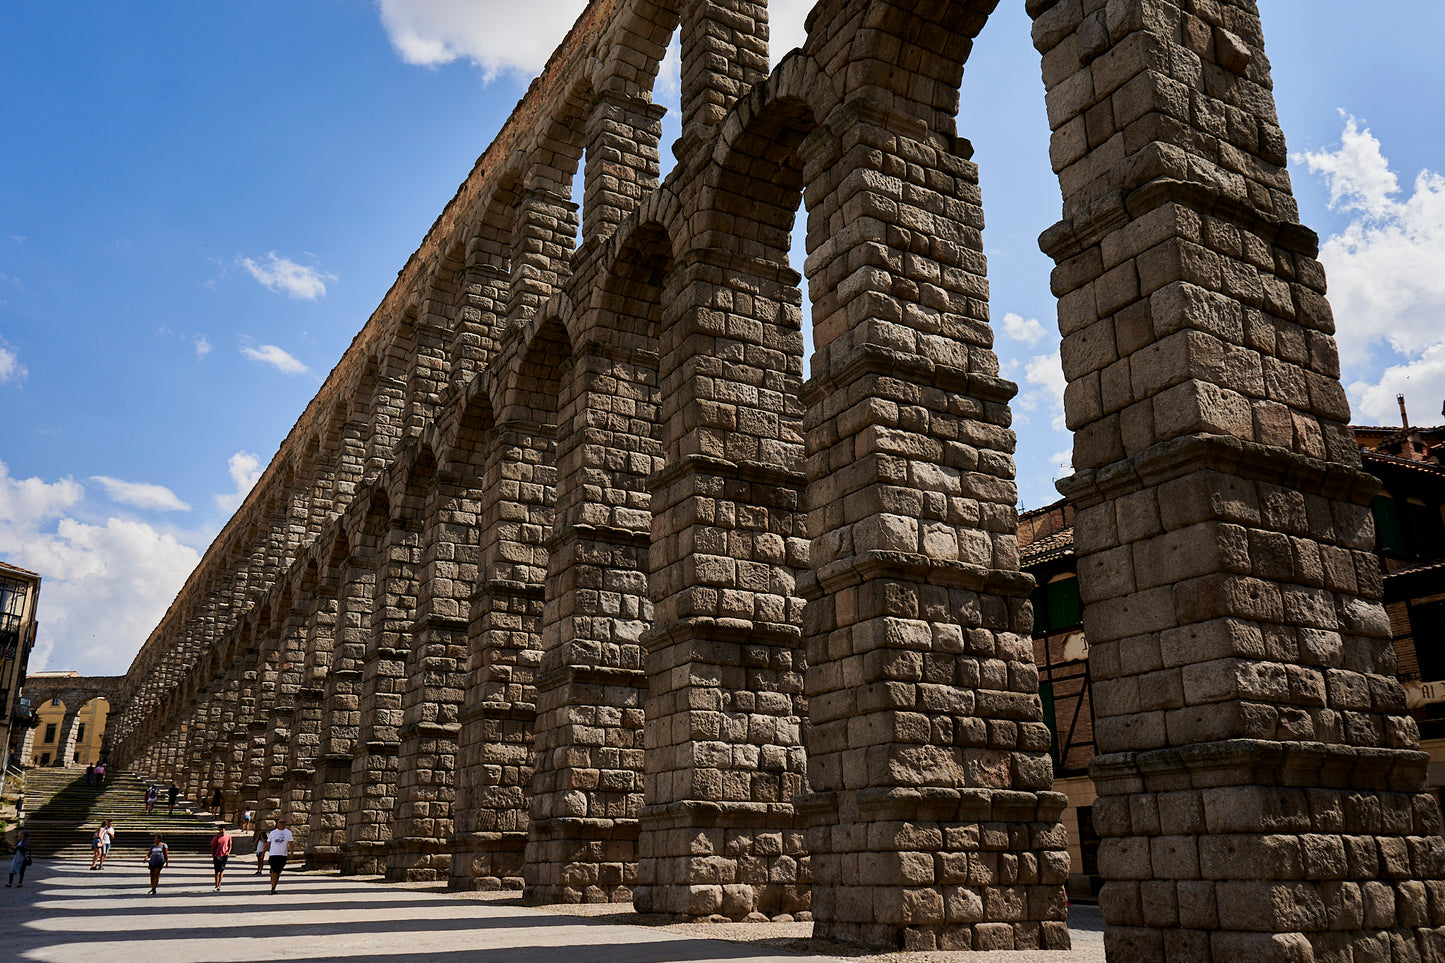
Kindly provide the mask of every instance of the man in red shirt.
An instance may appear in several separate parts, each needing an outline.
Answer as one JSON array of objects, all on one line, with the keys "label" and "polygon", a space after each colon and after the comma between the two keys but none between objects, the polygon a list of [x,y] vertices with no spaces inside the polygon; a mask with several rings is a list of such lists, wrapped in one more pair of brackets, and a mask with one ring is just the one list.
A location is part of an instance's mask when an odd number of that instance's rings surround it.
[{"label": "man in red shirt", "polygon": [[232,838],[222,825],[217,825],[215,834],[210,841],[215,877],[215,891],[219,892],[223,875],[232,847]]}]

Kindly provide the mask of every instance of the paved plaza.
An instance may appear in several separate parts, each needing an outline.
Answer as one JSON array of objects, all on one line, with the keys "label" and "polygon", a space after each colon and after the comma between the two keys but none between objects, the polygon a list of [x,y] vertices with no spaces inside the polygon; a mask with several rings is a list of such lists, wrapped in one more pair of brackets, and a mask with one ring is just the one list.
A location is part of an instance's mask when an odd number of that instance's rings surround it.
[{"label": "paved plaza", "polygon": [[1102,928],[1094,908],[1074,908],[1074,951],[1066,952],[896,954],[882,958],[831,944],[823,955],[807,941],[810,924],[710,924],[636,925],[646,919],[610,906],[577,907],[585,916],[568,915],[561,907],[526,907],[516,898],[491,898],[334,875],[287,874],[275,896],[251,867],[233,862],[220,893],[213,892],[208,860],[177,860],[163,873],[159,894],[147,895],[148,875],[141,859],[112,859],[105,871],[91,872],[84,861],[36,861],[23,888],[0,889],[5,959],[32,961],[146,960],[155,963],[191,961],[433,961],[437,963],[535,963],[703,963],[707,961],[800,961],[875,960],[920,961],[949,960],[1072,963],[1103,963]]}]

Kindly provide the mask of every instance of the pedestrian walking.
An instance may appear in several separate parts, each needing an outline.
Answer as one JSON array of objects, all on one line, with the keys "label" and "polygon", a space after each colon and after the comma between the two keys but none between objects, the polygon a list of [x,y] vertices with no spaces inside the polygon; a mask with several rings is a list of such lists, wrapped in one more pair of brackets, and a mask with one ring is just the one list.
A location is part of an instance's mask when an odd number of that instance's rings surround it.
[{"label": "pedestrian walking", "polygon": [[232,838],[222,825],[218,824],[215,833],[210,842],[215,880],[214,892],[220,892],[222,879],[232,848]]},{"label": "pedestrian walking", "polygon": [[168,815],[173,815],[175,806],[180,794],[179,789],[172,783],[168,789],[169,810]]},{"label": "pedestrian walking", "polygon": [[255,847],[256,863],[257,867],[254,875],[262,875],[268,844],[266,835],[258,829],[255,835]]},{"label": "pedestrian walking", "polygon": [[96,785],[103,786],[106,773],[106,764],[103,759],[95,768],[94,773],[95,781]]},{"label": "pedestrian walking", "polygon": [[102,828],[98,826],[92,836],[90,843],[92,854],[91,870],[98,870],[100,867],[103,832]]},{"label": "pedestrian walking", "polygon": [[162,834],[157,833],[150,848],[146,858],[150,874],[150,887],[149,894],[156,894],[161,871],[168,865],[168,848],[163,839]]},{"label": "pedestrian walking", "polygon": [[93,763],[87,766],[84,778],[84,785],[89,786],[92,784],[95,774],[95,767]]},{"label": "pedestrian walking", "polygon": [[19,878],[18,886],[23,886],[23,881],[25,870],[32,862],[29,839],[27,830],[22,830],[19,835],[14,854],[11,860],[6,888],[8,888],[15,882],[17,874]]},{"label": "pedestrian walking", "polygon": [[223,803],[223,796],[222,791],[218,786],[212,790],[209,809],[210,813],[220,815]]},{"label": "pedestrian walking", "polygon": [[115,836],[115,829],[113,824],[113,820],[104,820],[101,826],[102,837],[101,844],[100,868],[103,868]]},{"label": "pedestrian walking", "polygon": [[155,805],[158,800],[159,793],[158,789],[155,785],[151,785],[147,790],[145,798],[146,812],[148,815],[152,813]]},{"label": "pedestrian walking", "polygon": [[248,809],[242,812],[240,818],[241,823],[240,827],[242,831],[250,831],[254,815],[252,810]]},{"label": "pedestrian walking", "polygon": [[293,838],[292,832],[286,828],[286,820],[278,817],[275,829],[268,835],[271,893],[275,893],[283,869],[288,859]]}]

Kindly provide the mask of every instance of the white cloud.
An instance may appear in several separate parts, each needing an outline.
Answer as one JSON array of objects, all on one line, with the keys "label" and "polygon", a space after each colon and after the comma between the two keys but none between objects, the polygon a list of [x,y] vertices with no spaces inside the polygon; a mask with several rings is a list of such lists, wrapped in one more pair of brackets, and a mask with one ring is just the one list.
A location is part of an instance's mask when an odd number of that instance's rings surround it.
[{"label": "white cloud", "polygon": [[1388,367],[1375,383],[1362,380],[1351,384],[1350,393],[1356,398],[1355,409],[1361,419],[1375,424],[1394,424],[1399,416],[1396,394],[1405,394],[1414,424],[1439,424],[1435,407],[1445,398],[1445,341],[1428,347],[1414,360]]},{"label": "white cloud", "polygon": [[99,482],[113,500],[139,508],[166,511],[190,511],[190,506],[179,498],[167,487],[155,484],[139,482],[129,482],[105,476],[93,476],[91,480]]},{"label": "white cloud", "polygon": [[301,300],[313,300],[326,295],[326,281],[337,281],[337,276],[302,265],[286,257],[279,256],[273,251],[268,253],[263,261],[257,261],[250,258],[239,258],[239,262],[252,277],[268,289]]},{"label": "white cloud", "polygon": [[380,17],[391,44],[406,63],[433,67],[462,59],[477,65],[489,80],[504,71],[529,76],[538,73],[585,6],[585,0],[535,0],[522,4],[499,0],[377,0]]},{"label": "white cloud", "polygon": [[1347,117],[1338,149],[1294,155],[1293,160],[1324,178],[1331,192],[1331,207],[1354,214],[1348,226],[1322,243],[1320,256],[1329,276],[1329,296],[1337,323],[1337,338],[1346,375],[1355,379],[1351,389],[1356,410],[1372,420],[1394,419],[1396,392],[1439,401],[1445,321],[1445,177],[1425,169],[1415,179],[1412,193],[1405,198],[1378,140],[1353,117]]},{"label": "white cloud", "polygon": [[271,365],[286,374],[298,375],[307,373],[310,369],[303,363],[278,346],[270,345],[262,345],[258,347],[244,346],[240,349],[242,354],[249,360]]},{"label": "white cloud", "polygon": [[[499,0],[376,0],[381,22],[394,49],[406,63],[433,67],[463,59],[477,66],[488,80],[507,72],[526,77],[537,75],[583,9],[586,0],[536,0],[523,4]],[[802,25],[814,0],[777,0],[769,6],[771,60],[774,64],[793,47],[801,45],[806,35]],[[675,68],[664,62],[659,81],[660,94],[675,82]]]},{"label": "white cloud", "polygon": [[20,363],[18,354],[0,339],[0,385],[21,382],[27,377],[28,373],[26,366]]},{"label": "white cloud", "polygon": [[214,500],[218,509],[229,514],[236,510],[261,476],[263,467],[258,456],[246,451],[238,451],[228,459],[228,472],[235,485],[234,492],[214,495]]},{"label": "white cloud", "polygon": [[775,65],[793,48],[802,46],[806,38],[804,22],[816,0],[775,0],[768,5],[770,39],[769,46],[771,63]]},{"label": "white cloud", "polygon": [[1338,150],[1296,153],[1292,158],[1296,163],[1305,163],[1313,173],[1323,175],[1330,190],[1330,207],[1357,211],[1377,217],[1388,216],[1394,203],[1390,198],[1399,191],[1398,181],[1380,150],[1380,143],[1368,129],[1360,130],[1357,119],[1340,111],[1346,122]]},{"label": "white cloud", "polygon": [[1066,429],[1063,405],[1064,390],[1066,382],[1061,365],[1060,353],[1056,350],[1051,354],[1034,356],[1025,366],[1025,377],[1027,382],[1037,387],[1029,399],[1032,403],[1025,407],[1034,408],[1041,401],[1052,413],[1051,427],[1058,432]]},{"label": "white cloud", "polygon": [[75,669],[83,674],[122,674],[200,558],[198,551],[145,523],[111,517],[101,523],[84,519],[84,487],[68,477],[50,483],[39,478],[11,479],[4,464],[0,462],[0,542],[5,560],[43,575],[39,614],[41,626],[31,668]]},{"label": "white cloud", "polygon": [[1035,344],[1045,336],[1046,331],[1042,324],[1036,319],[1025,319],[1021,315],[1011,312],[1005,314],[1003,321],[1003,332],[1006,337],[1030,344]]},{"label": "white cloud", "polygon": [[204,359],[213,349],[212,345],[204,334],[199,334],[194,337],[193,342],[196,354],[198,360]]}]

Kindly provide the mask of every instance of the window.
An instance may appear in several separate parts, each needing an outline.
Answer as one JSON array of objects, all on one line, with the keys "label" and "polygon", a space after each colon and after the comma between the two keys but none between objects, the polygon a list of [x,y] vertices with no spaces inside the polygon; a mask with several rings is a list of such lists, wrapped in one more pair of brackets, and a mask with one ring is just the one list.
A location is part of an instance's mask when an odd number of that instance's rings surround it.
[{"label": "window", "polygon": [[1417,499],[1399,499],[1383,494],[1373,499],[1372,508],[1376,524],[1378,550],[1383,554],[1404,559],[1432,559],[1445,554],[1445,527],[1438,508],[1432,507]]},{"label": "window", "polygon": [[1394,499],[1386,495],[1379,495],[1372,501],[1372,510],[1375,520],[1377,532],[1377,540],[1380,552],[1390,555],[1402,556],[1407,554],[1405,532],[1398,505]]},{"label": "window", "polygon": [[62,705],[61,699],[57,695],[57,697],[52,698],[51,703],[52,706],[58,707]]},{"label": "window", "polygon": [[46,725],[45,733],[43,741],[45,743],[54,743],[56,739],[57,725],[52,723]]},{"label": "window", "polygon": [[79,723],[77,729],[76,740],[77,744],[83,744],[85,737],[85,731],[86,727],[84,723]]},{"label": "window", "polygon": [[1037,587],[1031,597],[1035,615],[1035,635],[1044,634],[1075,626],[1081,623],[1081,608],[1077,578],[1070,575],[1052,580]]},{"label": "window", "polygon": [[1410,623],[1422,682],[1430,682],[1445,680],[1445,600],[1426,603],[1413,603],[1409,605]]}]

